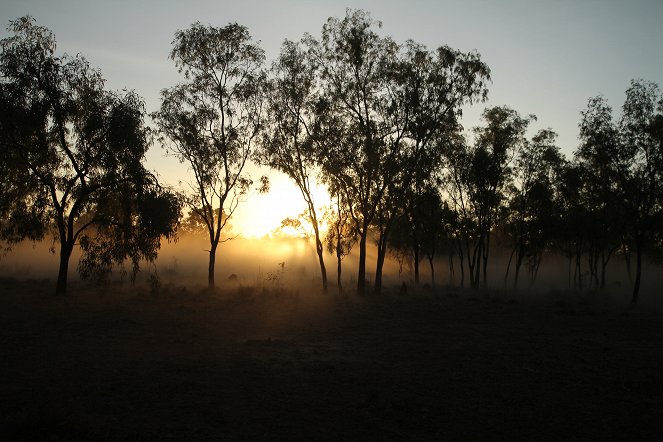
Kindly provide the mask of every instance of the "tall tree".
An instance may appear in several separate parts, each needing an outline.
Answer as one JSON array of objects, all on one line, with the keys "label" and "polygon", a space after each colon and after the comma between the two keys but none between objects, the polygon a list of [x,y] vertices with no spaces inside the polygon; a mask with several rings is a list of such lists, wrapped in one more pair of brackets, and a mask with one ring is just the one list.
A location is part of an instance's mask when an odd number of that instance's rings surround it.
[{"label": "tall tree", "polygon": [[491,234],[498,220],[498,216],[502,211],[505,198],[505,191],[511,180],[511,167],[516,150],[524,141],[524,133],[533,116],[523,118],[514,110],[504,106],[485,109],[482,117],[487,125],[475,128],[476,138],[474,146],[470,146],[462,139],[457,139],[451,143],[447,158],[447,171],[445,181],[453,210],[459,212],[459,221],[462,247],[459,251],[461,260],[466,261],[472,287],[478,287],[481,282],[484,287],[487,283],[487,273]]},{"label": "tall tree", "polygon": [[142,163],[149,144],[148,130],[144,125],[144,104],[134,92],[117,93],[105,91],[103,77],[81,56],[56,55],[56,42],[53,34],[27,16],[10,22],[8,30],[15,34],[0,41],[0,146],[5,172],[2,177],[1,212],[4,238],[15,241],[25,238],[40,239],[54,227],[54,234],[60,245],[60,260],[56,292],[63,295],[66,291],[70,257],[76,245],[82,245],[83,255],[80,268],[83,276],[109,271],[113,263],[120,263],[129,258],[133,261],[134,276],[142,259],[155,259],[162,235],[173,236],[179,214],[179,202],[175,196],[163,190]]},{"label": "tall tree", "polygon": [[328,252],[336,254],[337,262],[337,285],[339,293],[342,292],[342,259],[349,254],[356,241],[355,225],[350,218],[350,214],[346,211],[347,205],[342,202],[340,193],[337,192],[335,196],[335,202],[328,212],[326,218],[328,227],[325,239]]},{"label": "tall tree", "polygon": [[[485,98],[489,69],[476,53],[462,53],[445,46],[431,52],[421,45],[410,41],[401,47],[387,37],[380,36],[377,30],[381,25],[362,11],[348,11],[344,20],[330,18],[323,28],[320,41],[308,38],[311,51],[319,67],[323,92],[321,109],[334,115],[326,123],[343,140],[329,147],[321,159],[325,176],[344,192],[357,226],[360,249],[358,289],[363,291],[365,283],[366,240],[369,229],[375,229],[378,255],[376,267],[375,290],[380,291],[382,270],[389,236],[396,216],[401,214],[409,197],[406,193],[423,185],[439,163],[441,148],[435,141],[445,132],[456,130],[461,106],[480,98]],[[328,131],[324,138],[330,139]]]},{"label": "tall tree", "polygon": [[418,207],[421,200],[426,199],[430,187],[434,182],[449,144],[450,140],[461,128],[459,120],[462,115],[462,106],[485,100],[488,92],[487,83],[490,79],[490,70],[476,52],[464,53],[446,46],[442,46],[431,52],[423,45],[408,40],[405,45],[405,52],[400,65],[400,87],[391,88],[397,93],[391,95],[400,96],[408,116],[406,136],[407,162],[402,166],[406,180],[403,184],[405,213],[413,230],[411,235],[414,258],[414,273],[415,283],[419,283],[419,254],[422,243],[420,232],[415,230],[424,223],[416,219],[419,214]]},{"label": "tall tree", "polygon": [[587,221],[591,228],[587,233],[587,252],[592,284],[597,288],[603,289],[605,285],[606,268],[612,256],[620,247],[623,227],[621,206],[614,204],[622,190],[619,185],[618,172],[615,161],[618,157],[620,148],[619,130],[612,118],[612,109],[603,97],[599,96],[590,99],[586,110],[581,113],[580,132],[580,145],[575,154],[575,159],[583,176],[583,185],[577,189],[585,205]]},{"label": "tall tree", "polygon": [[323,95],[317,107],[318,115],[318,138],[333,140],[319,156],[325,180],[331,187],[337,187],[343,195],[342,200],[348,202],[348,209],[355,224],[359,239],[358,292],[364,292],[366,284],[366,260],[369,229],[374,219],[390,178],[388,171],[394,171],[396,143],[386,143],[385,135],[391,132],[385,128],[384,115],[381,110],[388,83],[387,71],[398,50],[397,46],[391,39],[378,35],[376,29],[380,24],[371,19],[365,11],[349,11],[342,20],[331,17],[323,27],[321,37],[319,41],[310,36],[306,39],[310,53],[319,69]]},{"label": "tall tree", "polygon": [[323,289],[327,290],[327,273],[324,261],[324,248],[321,238],[318,216],[313,197],[311,180],[317,168],[314,140],[311,134],[315,111],[315,101],[317,97],[315,68],[300,45],[287,39],[283,44],[278,59],[272,64],[267,94],[267,109],[269,118],[259,155],[259,161],[284,173],[294,181],[306,203],[307,217],[313,229],[316,251],[318,258],[322,280]]},{"label": "tall tree", "polygon": [[657,84],[642,80],[633,80],[627,91],[620,122],[620,129],[622,148],[619,156],[617,157],[621,184],[624,191],[623,201],[628,221],[626,226],[629,231],[635,254],[636,261],[635,278],[631,301],[633,305],[637,304],[640,290],[642,270],[642,260],[646,242],[652,239],[660,228],[656,223],[661,207],[661,196],[663,192],[663,152],[660,141],[656,134],[657,123],[663,114],[663,100]]},{"label": "tall tree", "polygon": [[[244,169],[256,147],[263,122],[263,101],[262,90],[264,82],[262,67],[264,52],[252,39],[246,27],[233,23],[221,28],[204,26],[197,22],[188,29],[176,32],[170,57],[186,81],[162,92],[161,110],[153,114],[165,141],[169,141],[169,148],[181,162],[188,165],[194,177],[186,201],[189,207],[205,224],[210,242],[208,273],[208,288],[215,287],[215,259],[222,231],[254,183]],[[266,190],[267,181],[264,176],[261,180],[261,190]]]},{"label": "tall tree", "polygon": [[517,153],[513,170],[514,176],[513,185],[508,203],[508,213],[505,222],[505,233],[512,249],[505,276],[505,285],[514,257],[515,261],[513,285],[517,290],[522,263],[526,263],[530,273],[530,285],[534,283],[546,247],[550,245],[556,232],[558,216],[555,203],[559,176],[564,165],[563,157],[555,143],[557,135],[549,128],[538,132],[520,147]]}]

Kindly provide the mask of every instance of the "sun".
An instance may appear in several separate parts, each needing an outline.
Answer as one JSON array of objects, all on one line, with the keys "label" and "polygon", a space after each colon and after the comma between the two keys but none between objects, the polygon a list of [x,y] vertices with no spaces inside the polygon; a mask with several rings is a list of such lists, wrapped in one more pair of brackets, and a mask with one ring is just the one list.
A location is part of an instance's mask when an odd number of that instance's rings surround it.
[{"label": "sun", "polygon": [[[286,175],[271,170],[269,174],[270,182],[270,191],[265,194],[255,193],[249,196],[247,200],[240,205],[230,222],[233,234],[238,234],[245,238],[257,239],[271,234],[281,226],[282,219],[295,218],[306,210],[306,205],[299,189]],[[330,196],[324,187],[313,182],[313,197],[319,218],[321,218],[325,207],[331,204]]]}]

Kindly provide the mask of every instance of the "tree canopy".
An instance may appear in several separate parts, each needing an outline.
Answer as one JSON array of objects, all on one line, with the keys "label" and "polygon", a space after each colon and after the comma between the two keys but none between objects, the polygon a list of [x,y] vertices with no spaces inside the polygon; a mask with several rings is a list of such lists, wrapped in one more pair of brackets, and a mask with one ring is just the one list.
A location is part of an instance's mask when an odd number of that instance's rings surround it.
[{"label": "tree canopy", "polygon": [[26,238],[39,239],[52,232],[60,245],[60,266],[57,285],[58,294],[66,291],[69,259],[75,245],[81,245],[83,256],[79,269],[83,276],[107,273],[114,264],[130,258],[135,275],[141,259],[154,260],[162,237],[174,236],[179,213],[179,199],[160,186],[154,176],[142,165],[150,142],[150,134],[144,123],[144,103],[133,91],[113,92],[105,90],[101,73],[91,68],[83,56],[56,55],[56,37],[47,29],[38,25],[28,16],[10,22],[9,30],[13,35],[0,41],[0,92],[2,96],[0,114],[0,143],[3,159],[1,207],[3,239],[13,242]]}]

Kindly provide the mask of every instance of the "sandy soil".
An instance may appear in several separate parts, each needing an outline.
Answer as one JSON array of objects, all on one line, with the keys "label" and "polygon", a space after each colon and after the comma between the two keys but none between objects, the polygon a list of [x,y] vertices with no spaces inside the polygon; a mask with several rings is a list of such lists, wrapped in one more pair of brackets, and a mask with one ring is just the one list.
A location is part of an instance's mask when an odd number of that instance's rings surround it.
[{"label": "sandy soil", "polygon": [[52,281],[0,281],[0,440],[98,441],[219,440],[657,440],[663,432],[663,314],[605,305],[598,297],[557,294],[535,301],[492,294],[448,291],[360,296],[323,295],[313,290],[260,290],[245,287],[212,293],[170,285],[153,294],[147,288],[109,287],[101,290],[78,285],[65,299],[52,296]]}]

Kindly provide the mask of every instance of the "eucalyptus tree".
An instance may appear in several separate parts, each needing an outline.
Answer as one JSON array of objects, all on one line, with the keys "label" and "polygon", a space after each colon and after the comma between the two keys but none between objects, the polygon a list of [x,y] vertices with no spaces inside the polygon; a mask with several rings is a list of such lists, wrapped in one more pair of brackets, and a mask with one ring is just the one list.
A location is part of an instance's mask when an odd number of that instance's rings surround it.
[{"label": "eucalyptus tree", "polygon": [[483,127],[475,127],[476,139],[473,146],[468,145],[461,137],[449,144],[445,177],[446,191],[453,209],[459,213],[458,223],[461,247],[458,252],[461,261],[466,261],[472,287],[478,287],[483,278],[482,286],[487,284],[487,273],[491,234],[498,220],[498,216],[504,207],[505,193],[511,179],[511,166],[517,149],[524,141],[524,133],[533,116],[523,118],[514,110],[504,106],[485,109],[482,117],[486,123]]},{"label": "eucalyptus tree", "polygon": [[[580,145],[574,155],[583,177],[582,184],[578,189],[585,204],[587,220],[592,228],[587,232],[588,246],[587,254],[592,283],[597,288],[603,289],[605,285],[606,268],[612,256],[623,244],[623,214],[622,205],[614,203],[620,199],[622,191],[619,181],[617,162],[621,148],[618,128],[612,117],[612,109],[603,97],[599,96],[589,99],[586,111],[581,112],[580,133]],[[627,266],[630,267],[628,247],[624,247]]]},{"label": "eucalyptus tree", "polygon": [[663,98],[656,83],[642,80],[633,80],[627,92],[619,124],[621,143],[621,148],[617,158],[620,181],[624,194],[622,199],[628,221],[626,227],[632,242],[636,260],[635,277],[631,301],[633,305],[637,304],[640,290],[642,270],[642,259],[646,243],[654,238],[660,227],[657,223],[661,209],[663,190],[663,152],[657,129],[663,114]]},{"label": "eucalyptus tree", "polygon": [[357,237],[355,230],[355,225],[352,221],[347,210],[348,205],[342,202],[340,193],[335,193],[335,201],[327,213],[326,218],[328,227],[325,239],[326,247],[328,252],[335,254],[337,262],[337,285],[339,293],[343,291],[342,284],[342,262],[345,256],[349,255],[354,244],[356,243]]},{"label": "eucalyptus tree", "polygon": [[[205,224],[210,243],[208,271],[208,287],[214,287],[216,253],[222,232],[253,185],[252,180],[245,167],[256,149],[264,122],[263,101],[264,73],[262,69],[265,53],[252,39],[246,27],[233,23],[221,28],[205,26],[196,21],[189,29],[176,31],[170,56],[186,81],[161,92],[162,100],[160,110],[152,115],[162,133],[162,140],[180,161],[187,164],[193,177],[186,199],[189,208]],[[260,190],[266,190],[267,179],[262,176]]]},{"label": "eucalyptus tree", "polygon": [[459,121],[462,114],[462,106],[485,100],[488,92],[487,84],[490,80],[490,69],[481,59],[479,54],[475,52],[464,53],[446,46],[441,46],[432,51],[420,44],[408,40],[404,47],[400,70],[399,83],[391,88],[392,102],[400,101],[407,115],[405,136],[407,141],[404,145],[406,162],[402,165],[405,178],[402,189],[405,194],[403,198],[405,214],[413,231],[411,236],[413,243],[415,284],[419,282],[419,250],[421,245],[420,234],[416,229],[424,224],[416,219],[418,213],[417,208],[421,200],[427,198],[430,186],[434,184],[451,136],[461,129]]},{"label": "eucalyptus tree", "polygon": [[258,153],[259,161],[286,174],[297,186],[306,204],[307,218],[313,229],[316,251],[318,258],[322,280],[323,289],[327,290],[327,273],[324,261],[324,247],[321,239],[319,218],[313,197],[311,180],[318,169],[317,165],[316,140],[311,133],[315,116],[315,104],[317,96],[315,67],[300,44],[287,40],[282,45],[279,57],[272,65],[267,90],[267,104],[266,109],[269,117],[264,134],[262,146]]},{"label": "eucalyptus tree", "polygon": [[486,97],[489,69],[476,53],[463,53],[444,46],[432,51],[411,41],[400,47],[391,38],[380,36],[377,29],[382,25],[374,21],[364,11],[348,11],[344,19],[330,18],[323,28],[320,41],[309,36],[307,41],[320,73],[322,93],[319,109],[324,111],[325,139],[329,140],[332,133],[340,140],[329,145],[320,158],[326,180],[336,182],[335,186],[344,193],[357,228],[360,248],[358,287],[361,292],[365,285],[366,238],[371,225],[377,233],[378,256],[376,268],[376,290],[380,290],[381,274],[389,235],[396,216],[400,216],[410,200],[416,199],[416,189],[423,187],[440,162],[443,148],[436,141],[442,134],[456,129],[461,106]]},{"label": "eucalyptus tree", "polygon": [[398,51],[397,45],[389,38],[380,36],[375,28],[381,26],[364,11],[348,11],[343,19],[331,17],[323,26],[320,40],[308,36],[306,40],[310,54],[317,66],[323,94],[316,107],[317,113],[316,131],[318,139],[329,140],[319,157],[324,181],[330,186],[338,189],[356,227],[359,241],[358,291],[363,292],[366,285],[366,260],[369,229],[377,213],[379,204],[395,170],[398,158],[398,139],[402,133],[394,135],[396,139],[387,140],[387,135],[391,133],[391,127],[386,127],[383,109],[389,80],[387,73]]},{"label": "eucalyptus tree", "polygon": [[526,262],[530,275],[530,285],[534,283],[545,249],[554,241],[559,217],[555,205],[557,189],[564,162],[563,157],[555,143],[557,134],[549,129],[544,129],[536,133],[532,138],[521,145],[516,154],[513,170],[513,184],[508,203],[507,216],[505,223],[505,234],[512,249],[505,275],[505,284],[508,277],[514,256],[515,259],[513,286],[517,288],[522,264]]},{"label": "eucalyptus tree", "polygon": [[582,289],[583,285],[582,257],[586,252],[592,227],[586,201],[586,193],[579,191],[584,188],[585,175],[580,165],[575,161],[565,162],[560,170],[558,187],[554,204],[559,217],[558,227],[554,236],[555,249],[566,257],[568,261],[568,287]]},{"label": "eucalyptus tree", "polygon": [[159,186],[154,176],[145,169],[143,163],[149,144],[149,131],[144,125],[144,104],[134,92],[110,92],[104,89],[104,81],[100,73],[91,68],[83,56],[56,55],[56,39],[46,27],[37,26],[32,18],[27,16],[10,22],[8,30],[14,34],[0,41],[0,151],[3,158],[0,199],[0,211],[3,239],[14,242],[27,238],[37,240],[52,232],[60,246],[60,260],[56,292],[63,295],[66,291],[70,257],[76,245],[80,245],[83,253],[79,269],[83,276],[107,274],[113,265],[131,259],[135,277],[140,260],[154,260],[162,237],[174,235],[180,207],[178,199]]}]

